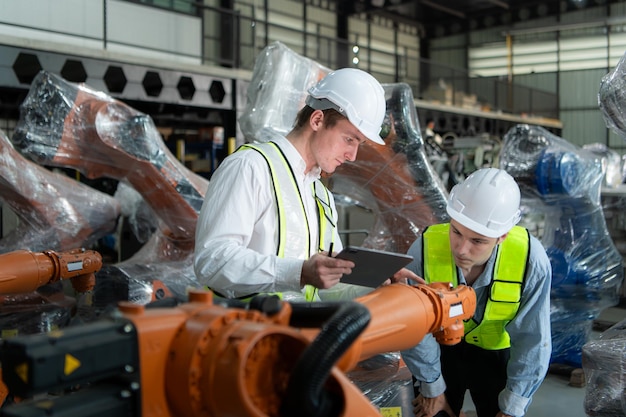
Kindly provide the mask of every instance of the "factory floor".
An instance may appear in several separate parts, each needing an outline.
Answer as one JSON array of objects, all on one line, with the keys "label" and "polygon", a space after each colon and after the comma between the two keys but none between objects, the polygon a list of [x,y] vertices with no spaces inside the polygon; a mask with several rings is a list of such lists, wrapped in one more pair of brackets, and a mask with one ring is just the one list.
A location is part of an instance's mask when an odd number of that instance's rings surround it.
[{"label": "factory floor", "polygon": [[[561,416],[574,417],[587,417],[584,406],[584,403],[586,391],[585,387],[570,386],[570,377],[554,372],[550,372],[535,395],[526,415],[528,417],[557,417]],[[607,325],[611,323],[618,323],[626,318],[626,306],[610,308],[602,312],[596,321]],[[476,415],[471,400],[468,395],[464,409],[466,417],[475,417]],[[591,337],[596,337],[601,333],[594,331]]]}]

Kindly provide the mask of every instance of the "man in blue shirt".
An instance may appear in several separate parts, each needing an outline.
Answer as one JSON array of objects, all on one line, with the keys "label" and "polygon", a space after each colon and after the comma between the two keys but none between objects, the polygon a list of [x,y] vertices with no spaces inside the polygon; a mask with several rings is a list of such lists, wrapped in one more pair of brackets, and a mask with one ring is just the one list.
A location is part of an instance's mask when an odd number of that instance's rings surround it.
[{"label": "man in blue shirt", "polygon": [[516,225],[520,218],[520,190],[515,181],[506,171],[494,168],[479,169],[451,190],[447,205],[450,223],[430,226],[408,251],[415,259],[406,267],[428,282],[449,282],[453,285],[469,285],[476,291],[477,305],[473,319],[465,323],[465,336],[462,342],[453,346],[440,346],[430,334],[416,347],[401,353],[416,382],[415,417],[450,416],[458,416],[462,408],[466,390],[469,390],[479,417],[523,416],[547,372],[551,353],[550,306],[551,265],[542,244],[525,229]]}]

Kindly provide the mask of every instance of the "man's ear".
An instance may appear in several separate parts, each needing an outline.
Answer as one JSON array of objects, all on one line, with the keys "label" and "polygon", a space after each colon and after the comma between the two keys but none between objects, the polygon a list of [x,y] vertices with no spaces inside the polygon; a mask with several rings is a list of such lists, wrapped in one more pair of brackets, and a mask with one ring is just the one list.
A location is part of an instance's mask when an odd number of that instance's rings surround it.
[{"label": "man's ear", "polygon": [[311,115],[309,121],[312,130],[316,131],[320,129],[323,125],[324,121],[324,112],[321,110],[315,110]]},{"label": "man's ear", "polygon": [[496,244],[499,244],[503,242],[508,235],[508,231],[507,233],[503,235],[498,238]]}]

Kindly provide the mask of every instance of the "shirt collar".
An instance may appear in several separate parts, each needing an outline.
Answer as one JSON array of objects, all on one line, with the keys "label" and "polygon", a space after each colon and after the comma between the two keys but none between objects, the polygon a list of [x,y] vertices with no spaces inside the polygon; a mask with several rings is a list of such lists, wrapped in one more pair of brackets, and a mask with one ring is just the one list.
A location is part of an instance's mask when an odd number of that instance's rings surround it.
[{"label": "shirt collar", "polygon": [[475,282],[475,287],[480,287],[487,286],[491,283],[493,275],[498,247],[496,246],[493,251],[487,262],[483,271],[479,276]]},{"label": "shirt collar", "polygon": [[321,174],[321,169],[319,166],[315,166],[309,173],[305,174],[306,164],[299,152],[287,138],[277,132],[271,131],[265,137],[277,144],[281,149],[294,170],[295,175],[307,185],[320,178]]}]

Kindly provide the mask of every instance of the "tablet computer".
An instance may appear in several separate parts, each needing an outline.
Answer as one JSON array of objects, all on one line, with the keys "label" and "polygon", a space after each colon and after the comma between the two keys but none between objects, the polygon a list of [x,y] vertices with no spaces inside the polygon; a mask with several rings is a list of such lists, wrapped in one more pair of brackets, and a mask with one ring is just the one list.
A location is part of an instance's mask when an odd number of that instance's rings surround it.
[{"label": "tablet computer", "polygon": [[406,254],[396,253],[361,247],[352,246],[348,246],[334,257],[353,261],[355,264],[351,274],[342,276],[341,282],[345,283],[371,287],[375,288],[379,286],[386,280],[413,260],[412,256]]}]

